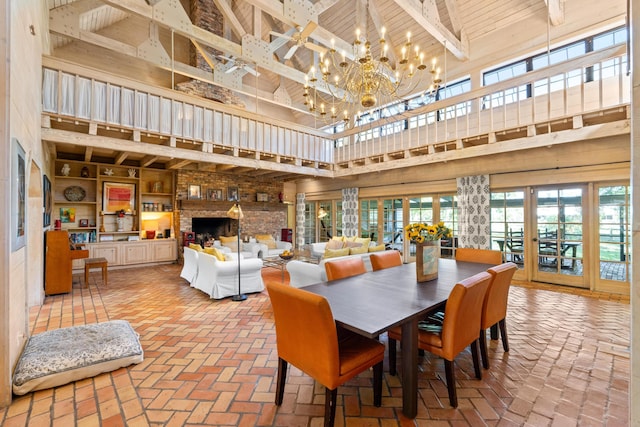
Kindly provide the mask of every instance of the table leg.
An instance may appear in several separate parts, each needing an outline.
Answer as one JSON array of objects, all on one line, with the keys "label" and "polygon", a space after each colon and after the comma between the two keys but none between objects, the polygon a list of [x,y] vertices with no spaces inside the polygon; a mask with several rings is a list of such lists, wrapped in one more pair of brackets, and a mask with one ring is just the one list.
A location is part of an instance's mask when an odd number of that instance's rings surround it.
[{"label": "table leg", "polygon": [[418,320],[415,318],[402,325],[402,377],[403,399],[403,414],[409,418],[414,419],[417,414],[417,386],[418,382],[417,378],[418,372]]}]

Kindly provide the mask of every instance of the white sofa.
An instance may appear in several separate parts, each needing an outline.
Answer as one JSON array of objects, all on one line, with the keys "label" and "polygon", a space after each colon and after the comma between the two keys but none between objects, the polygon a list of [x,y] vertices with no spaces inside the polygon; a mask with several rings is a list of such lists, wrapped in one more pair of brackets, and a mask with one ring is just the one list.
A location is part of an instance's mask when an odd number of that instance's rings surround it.
[{"label": "white sofa", "polygon": [[[240,252],[243,258],[259,258],[259,253],[261,249],[257,243],[249,243],[241,241],[240,246]],[[218,240],[214,240],[213,246],[218,249],[222,249],[226,253],[232,253],[232,251],[229,247],[225,246]]]},{"label": "white sofa", "polygon": [[276,241],[276,248],[269,249],[267,245],[263,243],[256,243],[259,247],[258,257],[262,259],[278,256],[286,250],[291,250],[293,245],[289,242],[281,241]]},{"label": "white sofa", "polygon": [[[233,253],[224,255],[230,260],[224,261],[219,260],[214,256],[200,251],[198,254],[198,270],[196,278],[192,286],[206,293],[213,299],[219,299],[232,296],[238,294],[238,267],[237,254]],[[252,293],[264,291],[264,283],[262,278],[261,271],[263,265],[262,260],[257,258],[243,259],[241,255],[240,264],[240,284],[242,293]]]},{"label": "white sofa", "polygon": [[[310,252],[312,257],[317,258],[323,258],[325,252],[326,246],[328,242],[318,242],[314,243],[310,243]],[[369,247],[373,247],[378,245],[376,241],[372,241],[369,243]]]},{"label": "white sofa", "polygon": [[286,268],[290,276],[290,285],[294,287],[302,287],[327,280],[326,272],[324,264],[328,261],[338,260],[353,257],[361,257],[365,265],[366,271],[372,271],[372,269],[369,252],[364,254],[351,255],[340,257],[336,257],[323,259],[317,264],[309,263],[296,260],[291,260],[286,264]]}]

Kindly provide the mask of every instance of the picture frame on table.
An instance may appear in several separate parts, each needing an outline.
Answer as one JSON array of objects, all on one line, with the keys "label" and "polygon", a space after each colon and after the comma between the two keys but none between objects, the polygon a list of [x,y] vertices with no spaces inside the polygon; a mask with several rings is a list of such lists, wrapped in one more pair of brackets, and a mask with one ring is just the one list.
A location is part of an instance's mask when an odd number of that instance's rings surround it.
[{"label": "picture frame on table", "polygon": [[227,189],[227,197],[229,201],[239,201],[239,196],[238,187],[236,186],[229,186]]},{"label": "picture frame on table", "polygon": [[79,227],[89,227],[89,220],[87,219],[79,219]]},{"label": "picture frame on table", "polygon": [[115,214],[116,212],[123,211],[127,214],[131,214],[135,210],[136,200],[136,184],[129,183],[107,182],[103,182],[103,214]]},{"label": "picture frame on table", "polygon": [[269,201],[269,197],[268,193],[264,193],[258,192],[256,195],[256,200],[259,202],[267,202]]},{"label": "picture frame on table", "polygon": [[189,200],[200,200],[202,199],[201,186],[196,184],[189,184],[188,187],[188,193],[187,195]]},{"label": "picture frame on table", "polygon": [[221,201],[223,200],[223,196],[222,189],[211,188],[207,188],[207,199],[211,201]]}]

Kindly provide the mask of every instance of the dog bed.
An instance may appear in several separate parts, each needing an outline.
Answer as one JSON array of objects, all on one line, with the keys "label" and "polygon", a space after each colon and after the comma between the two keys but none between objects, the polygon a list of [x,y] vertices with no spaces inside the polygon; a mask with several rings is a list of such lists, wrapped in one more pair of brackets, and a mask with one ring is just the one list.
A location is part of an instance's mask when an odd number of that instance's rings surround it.
[{"label": "dog bed", "polygon": [[143,352],[138,335],[127,321],[115,320],[107,322],[71,327],[49,331],[31,336],[17,364],[13,379],[13,392],[18,396],[34,391],[58,386],[142,362]]}]

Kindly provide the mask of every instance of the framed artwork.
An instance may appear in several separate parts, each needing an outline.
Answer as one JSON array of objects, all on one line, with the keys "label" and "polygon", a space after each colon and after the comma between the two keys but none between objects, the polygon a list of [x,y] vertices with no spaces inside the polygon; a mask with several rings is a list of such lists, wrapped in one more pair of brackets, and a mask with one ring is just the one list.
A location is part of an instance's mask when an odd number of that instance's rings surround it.
[{"label": "framed artwork", "polygon": [[268,194],[266,193],[257,193],[256,196],[258,202],[268,202]]},{"label": "framed artwork", "polygon": [[239,201],[239,197],[238,188],[237,186],[231,186],[227,188],[227,197],[229,201]]},{"label": "framed artwork", "polygon": [[188,187],[188,199],[191,200],[200,200],[202,197],[201,190],[201,186],[196,184],[189,184]]},{"label": "framed artwork", "polygon": [[76,212],[75,208],[60,208],[60,214],[61,222],[64,223],[75,223],[76,219],[75,217],[76,213]]},{"label": "framed artwork", "polygon": [[47,176],[48,175],[43,175],[43,226],[46,227],[50,225],[51,223],[52,203],[51,182]]},{"label": "framed artwork", "polygon": [[11,215],[11,248],[13,252],[25,246],[26,204],[26,153],[17,139],[12,138],[11,188],[11,204],[12,208]]},{"label": "framed artwork", "polygon": [[80,219],[79,222],[79,227],[89,227],[89,220],[87,219]]},{"label": "framed artwork", "polygon": [[214,189],[211,188],[207,189],[207,196],[208,200],[215,201],[220,201],[224,200],[223,197],[222,189]]},{"label": "framed artwork", "polygon": [[126,213],[132,213],[135,209],[135,184],[127,183],[103,182],[103,214],[114,214],[122,209]]}]

